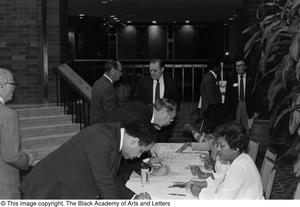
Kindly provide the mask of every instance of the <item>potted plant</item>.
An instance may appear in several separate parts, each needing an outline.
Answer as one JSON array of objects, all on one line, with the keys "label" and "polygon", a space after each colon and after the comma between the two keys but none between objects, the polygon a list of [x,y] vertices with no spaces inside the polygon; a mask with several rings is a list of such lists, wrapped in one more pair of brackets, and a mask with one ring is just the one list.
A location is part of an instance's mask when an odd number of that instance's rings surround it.
[{"label": "potted plant", "polygon": [[260,85],[266,85],[268,88],[267,92],[268,108],[271,113],[270,120],[274,129],[284,118],[289,118],[289,130],[292,137],[296,137],[290,148],[283,156],[292,156],[296,158],[294,166],[296,176],[300,176],[300,130],[299,126],[300,122],[300,63],[300,0],[274,0],[269,2],[261,4],[257,10],[257,15],[258,23],[244,30],[243,33],[250,35],[249,40],[244,44],[245,59],[258,53],[259,57],[258,67],[256,74],[254,92]]}]

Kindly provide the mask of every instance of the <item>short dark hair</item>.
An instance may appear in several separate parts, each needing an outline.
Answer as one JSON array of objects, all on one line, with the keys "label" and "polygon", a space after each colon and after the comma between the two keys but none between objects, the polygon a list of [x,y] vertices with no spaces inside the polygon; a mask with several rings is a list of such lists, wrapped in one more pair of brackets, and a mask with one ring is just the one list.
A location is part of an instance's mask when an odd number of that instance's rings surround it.
[{"label": "short dark hair", "polygon": [[244,61],[244,63],[246,63],[245,58],[241,55],[237,55],[235,58],[235,63],[239,61]]},{"label": "short dark hair", "polygon": [[150,64],[153,63],[158,63],[160,68],[163,68],[164,66],[164,64],[162,60],[158,58],[154,58],[156,59],[152,59],[150,62]]},{"label": "short dark hair", "polygon": [[113,68],[117,69],[118,67],[117,61],[113,60],[109,60],[105,63],[104,68],[104,72],[108,72]]},{"label": "short dark hair", "polygon": [[140,120],[136,120],[129,123],[124,126],[126,133],[130,135],[131,136],[139,138],[139,145],[142,146],[146,146],[152,143],[155,143],[157,138],[157,131],[151,123],[141,119]]},{"label": "short dark hair", "polygon": [[165,98],[161,98],[157,100],[156,100],[154,104],[153,102],[153,107],[158,111],[165,107],[166,107],[168,111],[173,112],[171,111],[176,111],[177,105],[173,100]]},{"label": "short dark hair", "polygon": [[249,141],[249,137],[244,127],[231,121],[218,126],[214,132],[214,137],[216,138],[220,137],[224,137],[226,141],[231,149],[236,150],[238,149],[239,152],[246,152],[248,147]]}]

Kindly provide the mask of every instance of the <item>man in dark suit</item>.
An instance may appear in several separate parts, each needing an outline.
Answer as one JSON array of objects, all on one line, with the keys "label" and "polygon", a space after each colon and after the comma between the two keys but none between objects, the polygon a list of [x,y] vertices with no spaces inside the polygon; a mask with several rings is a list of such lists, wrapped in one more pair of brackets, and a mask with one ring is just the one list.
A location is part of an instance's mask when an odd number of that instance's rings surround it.
[{"label": "man in dark suit", "polygon": [[162,60],[158,59],[154,59],[150,61],[149,71],[150,69],[150,77],[148,76],[142,77],[138,82],[136,86],[135,93],[135,98],[141,101],[145,104],[153,104],[157,99],[162,98],[167,98],[172,100],[178,103],[177,91],[176,84],[174,80],[169,78],[168,76],[163,74],[164,72],[164,66]]},{"label": "man in dark suit", "polygon": [[[134,193],[125,186],[124,182],[118,175],[119,168],[122,157],[126,159],[132,159],[140,156],[143,152],[148,151],[152,148],[156,137],[156,132],[151,124],[141,121],[135,121],[122,128],[119,123],[96,123],[84,129],[38,163],[29,174],[25,178],[21,185],[21,190],[25,199],[94,199],[98,198],[107,199],[129,199],[133,197]],[[145,193],[135,195],[136,199],[145,197]]]},{"label": "man in dark suit", "polygon": [[90,118],[91,122],[94,122],[97,118],[102,116],[103,113],[107,111],[111,111],[116,108],[117,108],[118,104],[118,100],[116,92],[113,86],[113,83],[119,80],[122,74],[122,67],[120,62],[118,61],[108,60],[110,61],[107,61],[104,67],[104,73],[102,77],[95,82],[92,88],[91,109]]},{"label": "man in dark suit", "polygon": [[[110,112],[106,112],[94,122],[96,123],[115,122],[120,122],[122,126],[126,124],[136,120],[143,120],[154,125],[157,130],[158,128],[158,141],[160,138],[160,130],[164,127],[168,126],[172,122],[176,115],[176,103],[169,99],[158,99],[153,105],[149,106],[139,101],[127,103]],[[124,181],[128,180],[131,173],[134,170],[139,173],[140,169],[140,165],[143,159],[147,158],[151,155],[149,153],[145,153],[140,159],[129,160],[123,161],[122,168],[122,177],[124,177]],[[153,169],[152,175],[164,175],[167,171],[167,166],[162,166]],[[155,158],[149,160],[151,163],[156,164],[156,162],[160,162],[160,160]]]},{"label": "man in dark suit", "polygon": [[[175,80],[171,79],[166,75],[164,75],[164,65],[161,59],[154,59],[150,61],[149,69],[150,73],[150,77],[148,76],[142,77],[138,82],[136,86],[134,97],[138,100],[143,102],[144,104],[149,105],[155,103],[156,100],[160,98],[167,98],[172,100],[178,103],[177,90],[176,84]],[[164,128],[160,133],[160,138],[159,142],[168,142],[169,137],[171,136],[173,125],[169,125],[169,126]]]},{"label": "man in dark suit", "polygon": [[216,64],[214,64],[210,70],[203,76],[200,88],[201,94],[200,103],[201,107],[201,114],[205,113],[209,106],[213,104],[217,104],[222,103],[222,101],[220,89],[218,81],[217,76],[220,72],[220,66]]},{"label": "man in dark suit", "polygon": [[237,58],[235,62],[235,66],[236,72],[228,81],[226,88],[225,97],[225,102],[230,112],[232,120],[236,120],[237,122],[245,127],[248,132],[250,127],[251,128],[253,121],[259,114],[255,111],[255,98],[251,91],[254,85],[254,81],[252,77],[248,74],[246,72],[247,67],[243,58]]},{"label": "man in dark suit", "polygon": [[19,169],[25,169],[33,163],[33,158],[32,154],[23,152],[20,148],[21,139],[18,121],[17,113],[13,110],[7,106],[5,104],[12,99],[16,84],[15,84],[12,73],[8,70],[0,68],[0,149],[0,199],[19,199],[20,197],[19,187],[20,183]]},{"label": "man in dark suit", "polygon": [[155,128],[159,130],[164,127],[170,125],[174,119],[176,115],[176,107],[177,107],[176,103],[169,99],[162,98],[157,100],[154,104],[150,105],[146,105],[139,101],[130,102],[123,105],[114,110],[107,112],[103,113],[103,115],[97,119],[94,123],[117,122],[121,122],[121,125],[126,125],[126,124],[136,120],[141,119],[153,124]]}]

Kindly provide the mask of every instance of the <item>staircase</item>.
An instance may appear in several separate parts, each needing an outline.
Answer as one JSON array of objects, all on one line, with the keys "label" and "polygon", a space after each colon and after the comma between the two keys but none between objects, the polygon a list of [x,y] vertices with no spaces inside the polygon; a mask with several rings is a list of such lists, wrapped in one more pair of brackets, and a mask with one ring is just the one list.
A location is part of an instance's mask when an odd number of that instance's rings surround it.
[{"label": "staircase", "polygon": [[78,124],[72,123],[72,119],[71,115],[65,115],[63,107],[52,105],[37,105],[35,106],[12,106],[18,114],[19,119],[20,131],[22,139],[21,144],[21,148],[26,152],[30,152],[34,155],[34,160],[38,161],[42,159],[51,152],[56,149],[70,138],[79,132],[80,129]]}]

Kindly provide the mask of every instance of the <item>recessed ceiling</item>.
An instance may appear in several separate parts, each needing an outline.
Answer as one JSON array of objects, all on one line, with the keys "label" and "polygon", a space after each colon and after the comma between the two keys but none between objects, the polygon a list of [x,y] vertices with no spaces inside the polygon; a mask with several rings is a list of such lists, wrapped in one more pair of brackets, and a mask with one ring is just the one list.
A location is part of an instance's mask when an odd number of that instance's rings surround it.
[{"label": "recessed ceiling", "polygon": [[[85,16],[103,17],[107,18],[111,15],[117,16],[121,22],[131,21],[134,23],[146,23],[155,20],[159,23],[171,23],[175,21],[178,23],[189,19],[192,22],[226,22],[231,17],[236,14],[238,8],[243,8],[243,0],[69,0],[69,16],[77,16],[80,14],[85,14]],[[103,5],[102,1],[108,2]]]}]

